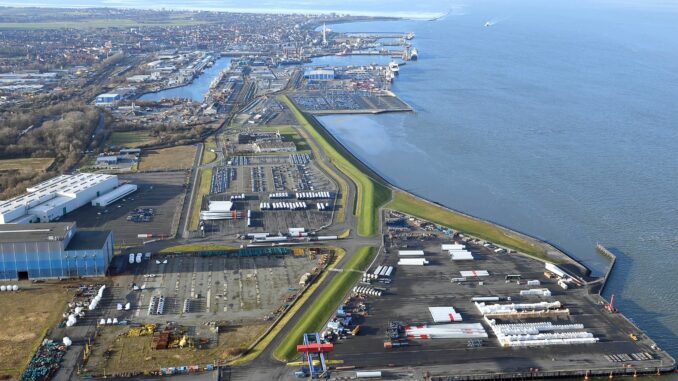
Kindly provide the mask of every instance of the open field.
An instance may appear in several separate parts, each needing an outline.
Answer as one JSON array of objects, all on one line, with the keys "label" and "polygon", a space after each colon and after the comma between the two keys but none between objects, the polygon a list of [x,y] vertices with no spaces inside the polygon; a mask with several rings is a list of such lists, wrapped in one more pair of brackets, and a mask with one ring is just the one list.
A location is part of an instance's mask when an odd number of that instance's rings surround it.
[{"label": "open field", "polygon": [[[352,179],[356,185],[357,189],[355,214],[359,217],[357,233],[363,236],[371,236],[377,233],[379,221],[378,212],[379,207],[387,202],[391,196],[391,191],[387,187],[368,176],[337,150],[323,135],[296,107],[286,96],[283,100],[293,112],[301,125],[318,143],[331,162],[341,171]],[[318,157],[321,157],[320,153],[314,150],[314,154]]]},{"label": "open field", "polygon": [[106,145],[110,147],[114,146],[119,147],[135,148],[151,142],[154,140],[146,131],[127,131],[123,132],[113,132],[110,136],[106,143]]},{"label": "open field", "polygon": [[191,206],[191,210],[189,226],[189,231],[196,231],[198,228],[200,220],[200,211],[202,206],[202,202],[205,195],[209,194],[211,186],[213,168],[201,169],[198,178],[198,184],[193,185],[198,187],[195,197]]},{"label": "open field", "polygon": [[142,155],[139,165],[139,171],[165,170],[180,169],[187,169],[193,166],[196,154],[196,146],[179,146],[149,151],[145,151]]},{"label": "open field", "polygon": [[207,164],[212,162],[217,159],[217,154],[211,150],[216,150],[217,146],[214,136],[210,136],[204,143],[205,145],[202,156],[201,160],[201,164]]},{"label": "open field", "polygon": [[12,159],[0,160],[0,171],[18,170],[22,172],[25,171],[44,171],[51,165],[55,158],[19,158],[17,159]]},{"label": "open field", "polygon": [[546,256],[544,249],[536,243],[530,242],[520,237],[489,223],[458,213],[443,208],[423,201],[409,194],[402,192],[395,192],[393,200],[386,207],[445,226],[506,247],[511,248],[531,256],[542,259]]},{"label": "open field", "polygon": [[376,254],[375,248],[371,247],[364,247],[359,249],[343,269],[328,286],[320,297],[311,307],[302,320],[300,320],[276,350],[273,355],[278,359],[284,361],[290,361],[299,356],[296,350],[296,345],[301,343],[302,335],[307,332],[318,332],[324,325],[341,303],[343,299],[352,287],[360,278],[363,270],[369,265]]},{"label": "open field", "polygon": [[14,293],[4,292],[0,298],[0,344],[0,379],[18,379],[20,373],[29,361],[47,330],[55,326],[61,318],[61,314],[72,295],[69,291],[58,285],[34,286],[24,285],[20,292]]}]

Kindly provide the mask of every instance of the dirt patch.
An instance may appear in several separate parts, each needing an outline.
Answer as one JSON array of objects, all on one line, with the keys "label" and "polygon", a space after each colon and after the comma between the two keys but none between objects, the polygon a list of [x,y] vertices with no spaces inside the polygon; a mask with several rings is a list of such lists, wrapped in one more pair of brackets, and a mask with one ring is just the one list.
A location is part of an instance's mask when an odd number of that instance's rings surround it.
[{"label": "dirt patch", "polygon": [[269,323],[255,323],[246,325],[229,327],[218,334],[218,342],[206,349],[198,349],[193,347],[156,350],[154,344],[160,334],[156,332],[153,336],[127,337],[128,328],[116,327],[107,327],[99,331],[86,366],[86,373],[97,376],[103,375],[104,370],[107,376],[113,376],[126,373],[148,373],[157,371],[163,368],[196,365],[216,364],[215,362],[227,361],[234,358],[264,332]]},{"label": "dirt patch", "polygon": [[73,293],[60,286],[54,285],[35,286],[31,285],[14,294],[5,292],[0,295],[0,353],[0,380],[9,379],[17,379],[22,368],[29,360],[44,334],[49,329],[54,327],[61,318],[61,314],[65,311],[66,306]]},{"label": "dirt patch", "polygon": [[192,167],[194,163],[196,154],[196,146],[176,146],[178,147],[173,147],[155,150],[144,151],[139,164],[139,171],[166,170],[187,169]]}]

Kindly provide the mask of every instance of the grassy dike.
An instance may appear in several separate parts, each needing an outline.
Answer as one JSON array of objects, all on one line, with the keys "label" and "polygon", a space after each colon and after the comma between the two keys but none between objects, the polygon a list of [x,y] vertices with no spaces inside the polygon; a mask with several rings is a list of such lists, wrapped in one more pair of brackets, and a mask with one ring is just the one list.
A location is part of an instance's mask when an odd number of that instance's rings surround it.
[{"label": "grassy dike", "polygon": [[304,333],[320,331],[324,325],[336,310],[353,285],[361,278],[363,272],[375,257],[377,250],[373,247],[362,247],[355,254],[347,264],[343,267],[343,271],[338,273],[324,291],[300,320],[296,324],[290,332],[276,349],[273,354],[276,359],[283,361],[290,361],[298,357],[296,349],[297,344],[300,344]]},{"label": "grassy dike", "polygon": [[543,247],[537,243],[529,241],[522,237],[490,223],[459,213],[457,213],[417,198],[410,194],[398,190],[394,195],[393,201],[385,207],[421,218],[446,227],[516,250],[539,259],[546,259],[546,253]]},{"label": "grassy dike", "polygon": [[199,183],[193,185],[198,187],[191,208],[189,228],[190,231],[195,231],[198,229],[200,221],[200,211],[202,206],[202,202],[205,195],[209,194],[212,178],[212,168],[205,169],[199,169],[200,172],[197,178]]},{"label": "grassy dike", "polygon": [[[372,236],[379,231],[379,208],[391,199],[391,189],[373,178],[377,176],[368,176],[373,172],[361,163],[350,159],[353,156],[339,145],[332,144],[333,138],[327,134],[323,127],[319,125],[317,121],[308,118],[284,95],[282,99],[292,111],[302,127],[321,147],[311,144],[311,149],[316,157],[321,158],[323,153],[327,156],[332,164],[347,176],[355,183],[357,190],[355,205],[355,213],[358,218],[357,233],[362,236]],[[344,196],[348,190],[340,185],[341,191]],[[322,149],[322,152],[318,152],[318,148]]]},{"label": "grassy dike", "polygon": [[[308,119],[287,97],[283,97],[284,102],[290,107],[301,124],[317,141],[335,166],[354,181],[358,189],[358,194],[356,198],[356,214],[359,218],[358,225],[358,235],[372,235],[378,231],[379,219],[378,215],[380,206],[384,205],[388,208],[421,218],[520,252],[539,259],[547,259],[545,248],[537,242],[488,222],[429,203],[406,192],[395,190],[391,202],[391,189],[374,178],[379,178],[367,167],[363,163],[351,161],[352,155],[343,146],[331,144],[334,140],[317,121]],[[315,156],[320,155],[314,150]]]}]

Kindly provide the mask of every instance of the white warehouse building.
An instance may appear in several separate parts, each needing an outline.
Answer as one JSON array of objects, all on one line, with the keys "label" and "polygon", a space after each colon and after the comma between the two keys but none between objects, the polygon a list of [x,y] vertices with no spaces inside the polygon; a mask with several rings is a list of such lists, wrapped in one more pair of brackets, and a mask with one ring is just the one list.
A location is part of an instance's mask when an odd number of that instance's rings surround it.
[{"label": "white warehouse building", "polygon": [[27,193],[5,201],[0,201],[0,224],[13,223],[51,222],[105,194],[115,190],[119,184],[118,177],[114,175],[84,173],[73,175],[62,175],[28,188]]}]

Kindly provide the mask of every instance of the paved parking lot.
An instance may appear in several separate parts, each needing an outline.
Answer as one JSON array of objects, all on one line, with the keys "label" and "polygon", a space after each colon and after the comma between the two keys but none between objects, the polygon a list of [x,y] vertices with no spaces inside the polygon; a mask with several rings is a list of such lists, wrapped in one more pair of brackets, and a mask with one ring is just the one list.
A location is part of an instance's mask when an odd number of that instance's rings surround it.
[{"label": "paved parking lot", "polygon": [[[286,232],[289,227],[304,227],[308,229],[317,229],[331,223],[334,199],[336,190],[335,184],[310,161],[310,156],[297,154],[292,156],[284,155],[254,156],[238,157],[232,161],[240,165],[224,167],[221,171],[217,170],[216,181],[212,187],[213,193],[205,199],[215,201],[230,200],[231,195],[246,194],[246,200],[234,200],[234,210],[243,211],[251,210],[251,226],[248,228],[246,219],[234,220],[207,221],[205,230],[207,234],[225,234],[234,236],[248,232],[268,232],[274,234],[278,232]],[[330,191],[331,199],[305,200],[309,208],[303,210],[262,210],[259,205],[263,202],[289,202],[300,201],[293,197],[297,191]],[[287,199],[270,199],[270,193],[287,192],[291,197]],[[318,201],[328,205],[322,212],[317,209]]]},{"label": "paved parking lot", "polygon": [[[208,321],[225,320],[243,323],[261,321],[287,302],[287,298],[295,294],[300,288],[298,282],[303,274],[310,271],[317,263],[307,257],[279,256],[265,256],[241,258],[205,257],[186,255],[153,255],[150,260],[144,259],[141,264],[129,264],[126,255],[116,256],[111,268],[115,285],[112,289],[113,295],[108,314],[119,319],[129,319],[136,323],[161,323],[170,320],[186,325],[193,325]],[[166,298],[165,312],[161,315],[147,313],[151,297],[161,295]],[[130,302],[132,307],[130,311],[116,311],[117,302],[123,304]],[[188,313],[183,310],[186,299],[190,305]],[[134,291],[131,284],[136,285],[143,290]]]},{"label": "paved parking lot", "polygon": [[[248,194],[246,200],[235,200],[233,209],[241,211],[251,210],[251,226],[247,227],[247,218],[235,220],[205,221],[205,234],[218,234],[232,237],[249,232],[267,232],[273,234],[280,232],[287,232],[289,227],[303,227],[310,230],[318,229],[330,223],[333,215],[331,207],[321,211],[317,210],[315,201],[306,201],[309,207],[304,210],[260,210],[260,202],[268,201],[268,197],[261,199],[256,195]],[[227,200],[228,196],[213,195],[208,198],[211,200]],[[317,200],[326,203],[330,203],[334,200]],[[297,199],[290,199],[291,202]]]},{"label": "paved parking lot", "polygon": [[[440,243],[451,243],[451,239],[438,237],[427,239],[411,239],[399,241],[374,266],[385,264],[395,266],[393,282],[386,286],[387,290],[381,298],[371,297],[366,300],[370,305],[369,316],[362,322],[361,334],[335,346],[334,358],[345,360],[346,365],[374,368],[396,365],[400,367],[420,367],[436,369],[444,374],[466,374],[470,373],[527,371],[538,368],[544,371],[567,370],[574,367],[588,368],[621,367],[622,363],[613,363],[605,355],[644,352],[656,353],[645,341],[633,342],[629,337],[629,333],[638,333],[621,315],[606,313],[585,288],[564,290],[551,279],[545,279],[543,263],[515,254],[496,254],[491,250],[479,245],[469,245],[476,259],[472,261],[451,261],[448,254],[441,251]],[[587,330],[601,341],[595,344],[521,348],[502,348],[471,300],[475,296],[490,296],[511,297],[511,301],[504,300],[498,303],[529,303],[559,300],[570,312],[570,317],[531,319],[524,321],[502,320],[501,323],[510,323],[548,320],[556,324],[582,323]],[[490,338],[482,340],[482,347],[470,347],[467,339],[445,339],[411,340],[409,347],[386,350],[383,345],[386,338],[386,328],[389,321],[400,321],[406,324],[433,324],[428,306],[452,306],[462,315],[464,323],[482,323]],[[523,280],[537,279],[553,293],[552,297],[520,297],[518,291],[534,287],[505,282],[507,274],[520,274]],[[410,249],[423,249],[430,264],[426,266],[398,266],[398,246]],[[487,270],[491,276],[472,279],[462,283],[453,283],[450,279],[460,277],[461,270]],[[657,356],[654,361],[635,361],[634,366],[656,367],[662,362]]]},{"label": "paved parking lot", "polygon": [[[178,222],[179,214],[178,205],[185,191],[186,172],[162,172],[160,173],[148,173],[120,176],[121,181],[128,181],[138,186],[138,190],[129,196],[104,208],[87,205],[65,216],[62,221],[77,221],[78,227],[83,230],[113,230],[116,245],[137,245],[144,241],[136,236],[139,234],[166,235],[173,235],[173,228]],[[152,220],[148,222],[135,222],[126,220],[137,208],[154,208]]]}]

